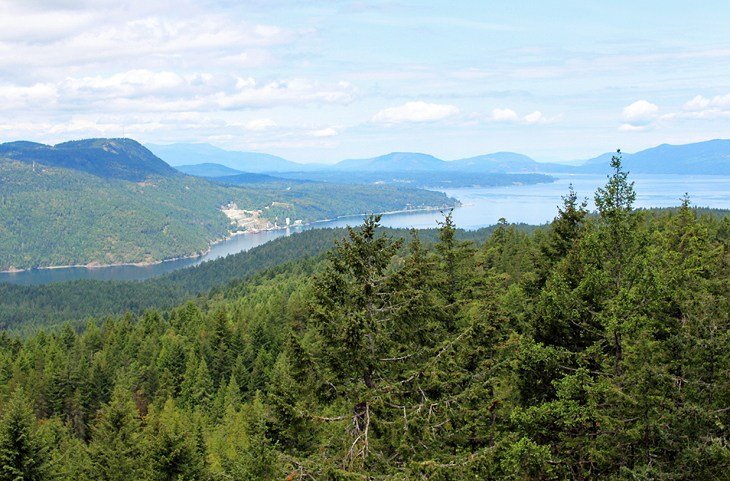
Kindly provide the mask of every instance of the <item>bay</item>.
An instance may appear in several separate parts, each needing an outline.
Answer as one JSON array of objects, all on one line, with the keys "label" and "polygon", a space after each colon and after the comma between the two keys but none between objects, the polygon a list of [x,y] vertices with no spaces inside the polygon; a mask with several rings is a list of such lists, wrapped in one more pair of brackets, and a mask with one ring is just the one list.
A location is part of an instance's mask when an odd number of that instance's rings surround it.
[{"label": "bay", "polygon": [[[533,224],[543,224],[550,221],[556,214],[561,198],[572,184],[579,196],[588,198],[589,206],[593,208],[592,198],[596,189],[606,183],[606,177],[602,175],[584,174],[560,175],[556,182],[547,184],[521,185],[502,187],[445,189],[447,194],[461,201],[462,206],[454,210],[453,217],[457,227],[472,230],[495,224],[502,217],[509,222]],[[142,280],[256,247],[277,238],[312,228],[339,227],[359,224],[363,216],[354,216],[282,230],[268,231],[238,235],[214,245],[208,253],[201,257],[175,260],[147,266],[116,266],[91,268],[75,267],[52,269],[39,269],[21,272],[0,274],[0,282],[34,285],[83,279],[108,280]],[[632,175],[637,193],[636,207],[669,207],[679,205],[682,196],[687,192],[694,206],[730,209],[730,176]],[[440,211],[384,214],[382,221],[383,226],[401,228],[435,228],[444,217]]]}]

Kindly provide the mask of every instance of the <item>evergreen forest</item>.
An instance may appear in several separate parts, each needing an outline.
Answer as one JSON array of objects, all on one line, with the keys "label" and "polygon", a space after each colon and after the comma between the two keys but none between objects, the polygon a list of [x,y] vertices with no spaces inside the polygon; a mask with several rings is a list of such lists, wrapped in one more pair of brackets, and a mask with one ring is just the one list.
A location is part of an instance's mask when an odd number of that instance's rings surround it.
[{"label": "evergreen forest", "polygon": [[[47,309],[35,330],[0,332],[0,481],[39,480],[487,480],[730,480],[730,216],[696,209],[687,195],[676,209],[649,211],[634,209],[636,191],[617,154],[605,185],[594,193],[595,213],[570,189],[551,224],[532,230],[501,222],[482,237],[461,235],[448,212],[434,235],[395,233],[379,228],[379,216],[369,216],[361,226],[329,232],[326,252],[291,256],[280,262],[229,270],[215,290],[202,274],[176,294],[174,306],[148,304],[143,312],[126,305],[127,315],[111,307],[108,316],[89,318],[84,315],[52,327],[53,307]],[[23,309],[16,306],[13,326],[23,326]],[[299,237],[281,242],[294,250]]]}]

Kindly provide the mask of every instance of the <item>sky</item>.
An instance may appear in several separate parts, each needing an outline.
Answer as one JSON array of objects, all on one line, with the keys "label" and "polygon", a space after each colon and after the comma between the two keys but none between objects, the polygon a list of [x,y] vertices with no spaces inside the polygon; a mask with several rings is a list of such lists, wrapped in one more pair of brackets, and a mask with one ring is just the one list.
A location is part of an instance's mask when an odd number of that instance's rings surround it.
[{"label": "sky", "polygon": [[629,153],[664,143],[680,144],[730,136],[730,1],[519,1],[453,1],[216,0],[0,0],[0,142],[23,139],[53,144],[67,140],[94,137],[130,137],[144,143],[207,142],[226,149],[267,152],[300,162],[333,162],[346,158],[365,158],[393,151],[423,151],[448,160],[501,151],[516,151],[547,162],[583,159],[620,148]]}]

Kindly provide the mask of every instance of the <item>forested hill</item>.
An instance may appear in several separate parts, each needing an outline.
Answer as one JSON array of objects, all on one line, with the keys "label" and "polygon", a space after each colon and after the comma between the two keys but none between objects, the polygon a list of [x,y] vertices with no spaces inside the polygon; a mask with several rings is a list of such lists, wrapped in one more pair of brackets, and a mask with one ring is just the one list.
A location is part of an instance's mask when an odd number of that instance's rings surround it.
[{"label": "forested hill", "polygon": [[[270,228],[283,225],[287,217],[304,223],[347,215],[430,207],[437,208],[453,206],[458,202],[442,193],[410,188],[309,183],[279,179],[262,179],[244,186],[231,186],[181,174],[168,166],[133,141],[110,139],[70,142],[52,147],[22,142],[1,145],[0,158],[0,270],[72,265],[130,263],[147,263],[205,252],[212,242],[224,238],[234,231]],[[242,223],[234,222],[224,214],[222,207],[235,204]]]},{"label": "forested hill", "polygon": [[61,167],[86,172],[103,178],[142,181],[149,176],[173,176],[179,173],[135,140],[124,139],[90,139],[66,142],[51,146],[37,143],[21,141],[0,144],[0,157],[28,163],[36,163],[51,167]]},{"label": "forested hill", "polygon": [[379,231],[373,217],[334,244],[322,262],[296,261],[173,309],[105,320],[77,331],[70,327],[21,338],[6,334],[0,337],[0,463],[27,479],[95,480],[100,479],[412,480],[522,480],[605,479],[722,480],[730,470],[730,217],[700,214],[686,199],[678,209],[654,213],[634,210],[634,188],[616,159],[609,180],[594,196],[599,211],[592,217],[571,191],[549,227],[527,233],[501,222],[481,245],[456,238],[453,224],[447,218],[433,246],[415,236],[406,241]]}]

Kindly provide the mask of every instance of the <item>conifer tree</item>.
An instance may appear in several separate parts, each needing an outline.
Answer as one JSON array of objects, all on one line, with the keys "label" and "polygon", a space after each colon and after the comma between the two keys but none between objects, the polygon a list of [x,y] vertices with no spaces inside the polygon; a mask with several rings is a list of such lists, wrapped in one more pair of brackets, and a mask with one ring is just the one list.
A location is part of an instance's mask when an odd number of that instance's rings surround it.
[{"label": "conifer tree", "polygon": [[167,399],[161,412],[152,412],[148,417],[148,424],[145,430],[145,449],[146,461],[150,469],[150,479],[157,481],[176,481],[181,479],[193,481],[205,479],[205,465],[203,457],[197,449],[195,435],[195,428],[186,412],[179,411],[173,399]]},{"label": "conifer tree", "polygon": [[128,390],[122,384],[118,384],[115,388],[110,402],[102,407],[98,415],[92,431],[92,438],[89,448],[92,466],[92,472],[95,479],[106,481],[126,481],[132,479],[142,479],[145,473],[143,458],[141,424],[138,412]]},{"label": "conifer tree", "polygon": [[346,456],[348,465],[360,465],[367,456],[371,446],[372,391],[382,383],[384,359],[389,357],[392,338],[390,334],[388,319],[394,312],[393,293],[389,286],[389,265],[403,241],[376,234],[381,216],[369,216],[360,229],[348,228],[348,236],[337,243],[334,251],[329,254],[327,267],[314,281],[314,301],[312,305],[312,319],[318,332],[321,349],[320,357],[324,363],[323,367],[331,376],[329,382],[352,408],[349,448]]},{"label": "conifer tree", "polygon": [[231,333],[228,324],[228,318],[225,309],[219,308],[213,313],[213,322],[210,339],[211,361],[211,375],[215,385],[224,382],[228,377],[231,370],[230,348],[231,338]]},{"label": "conifer tree", "polygon": [[439,268],[434,273],[434,279],[443,298],[443,305],[444,320],[446,329],[451,332],[455,329],[459,307],[459,300],[468,288],[465,282],[468,277],[466,270],[465,262],[471,255],[470,247],[467,243],[456,240],[456,228],[453,218],[453,210],[444,215],[444,221],[439,221],[439,239],[434,248]]},{"label": "conifer tree", "polygon": [[49,458],[48,449],[37,434],[36,419],[31,406],[22,389],[16,389],[6,405],[0,425],[0,481],[42,481],[51,479],[48,462]]},{"label": "conifer tree", "polygon": [[637,239],[634,230],[639,219],[633,209],[633,204],[636,198],[633,182],[628,182],[628,172],[623,170],[622,163],[621,151],[617,150],[611,161],[613,172],[608,178],[606,185],[597,189],[594,199],[598,210],[600,223],[598,235],[601,241],[601,250],[600,254],[603,258],[603,268],[609,274],[614,287],[614,292],[618,292],[622,286],[622,276],[627,268]]},{"label": "conifer tree", "polygon": [[561,197],[563,205],[558,208],[558,214],[550,225],[547,243],[541,247],[544,255],[549,261],[550,265],[554,265],[557,261],[567,256],[575,246],[576,241],[580,238],[585,225],[587,214],[587,199],[579,202],[577,193],[574,189],[571,182],[567,195]]}]

